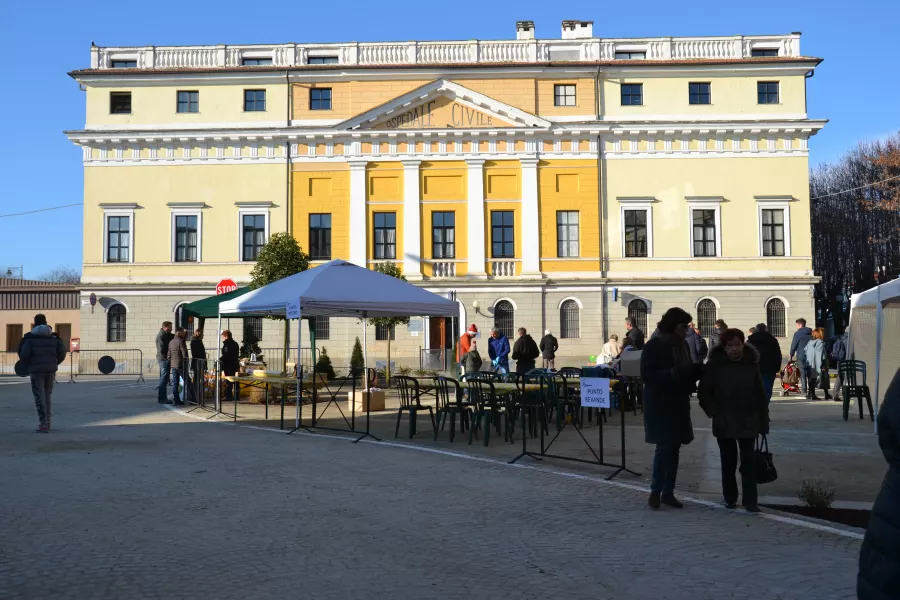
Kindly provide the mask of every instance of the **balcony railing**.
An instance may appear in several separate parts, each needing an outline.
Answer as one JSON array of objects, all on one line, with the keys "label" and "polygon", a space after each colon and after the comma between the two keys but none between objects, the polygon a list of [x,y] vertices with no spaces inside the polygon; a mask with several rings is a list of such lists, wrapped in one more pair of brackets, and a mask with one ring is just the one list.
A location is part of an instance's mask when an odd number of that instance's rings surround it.
[{"label": "balcony railing", "polygon": [[709,37],[614,38],[491,40],[362,43],[250,45],[109,47],[91,47],[91,69],[111,69],[114,61],[135,61],[137,69],[208,68],[241,66],[245,58],[270,59],[275,67],[301,66],[309,64],[310,58],[323,56],[336,57],[339,65],[383,65],[501,63],[531,63],[538,62],[614,60],[617,51],[644,52],[647,60],[724,59],[750,58],[755,49],[777,50],[779,57],[800,57],[800,34],[782,35]]},{"label": "balcony railing", "polygon": [[491,260],[489,264],[490,266],[490,274],[494,277],[514,277],[516,274],[516,260]]},{"label": "balcony railing", "polygon": [[456,262],[448,261],[440,261],[436,260],[432,262],[432,277],[437,278],[456,277]]}]

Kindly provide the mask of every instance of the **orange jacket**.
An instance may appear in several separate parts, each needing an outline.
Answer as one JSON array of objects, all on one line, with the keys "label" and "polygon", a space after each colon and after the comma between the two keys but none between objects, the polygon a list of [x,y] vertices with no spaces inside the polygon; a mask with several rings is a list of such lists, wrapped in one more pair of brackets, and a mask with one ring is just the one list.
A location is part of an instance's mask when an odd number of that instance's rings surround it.
[{"label": "orange jacket", "polygon": [[459,339],[457,350],[457,362],[460,362],[462,360],[462,356],[466,354],[470,350],[471,346],[471,338],[468,333],[464,333]]}]

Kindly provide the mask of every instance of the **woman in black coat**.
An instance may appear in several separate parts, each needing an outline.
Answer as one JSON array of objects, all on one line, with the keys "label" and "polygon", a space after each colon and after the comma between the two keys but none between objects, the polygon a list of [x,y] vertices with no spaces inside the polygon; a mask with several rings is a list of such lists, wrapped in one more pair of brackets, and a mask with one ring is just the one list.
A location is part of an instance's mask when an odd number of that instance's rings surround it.
[{"label": "woman in black coat", "polygon": [[645,439],[647,443],[656,445],[650,495],[648,502],[651,508],[658,509],[661,503],[677,508],[684,507],[673,494],[678,469],[680,446],[693,441],[693,430],[690,415],[690,400],[703,365],[692,363],[690,353],[685,340],[688,324],[692,321],[691,315],[679,308],[672,308],[665,313],[658,325],[659,334],[644,345],[641,357],[641,374],[644,384],[644,415]]},{"label": "woman in black coat", "polygon": [[738,488],[735,474],[739,454],[744,508],[749,512],[758,512],[754,446],[757,435],[768,433],[768,404],[759,367],[759,353],[753,345],[745,342],[744,333],[737,329],[726,329],[720,336],[720,343],[710,351],[709,358],[698,392],[700,406],[712,420],[712,431],[719,444],[724,501],[728,508],[735,508],[738,497]]},{"label": "woman in black coat", "polygon": [[873,506],[860,555],[857,591],[859,600],[895,600],[900,598],[900,370],[898,370],[886,393],[877,418],[879,443],[889,467]]}]

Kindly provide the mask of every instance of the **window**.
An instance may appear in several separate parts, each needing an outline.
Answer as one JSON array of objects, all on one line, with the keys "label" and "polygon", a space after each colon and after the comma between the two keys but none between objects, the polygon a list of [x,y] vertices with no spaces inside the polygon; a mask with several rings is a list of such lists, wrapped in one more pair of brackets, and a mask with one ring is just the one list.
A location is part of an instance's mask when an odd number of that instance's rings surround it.
[{"label": "window", "polygon": [[175,251],[174,262],[198,262],[198,215],[175,215]]},{"label": "window", "polygon": [[261,112],[266,110],[266,90],[244,90],[244,112]]},{"label": "window", "polygon": [[712,299],[706,298],[701,300],[697,305],[697,325],[701,331],[701,335],[708,338],[713,332],[715,322],[717,319],[717,307],[715,303]]},{"label": "window", "polygon": [[313,260],[331,260],[331,214],[309,214],[309,242],[310,258]]},{"label": "window", "polygon": [[758,104],[779,104],[779,82],[758,82],[757,86],[758,92]]},{"label": "window", "polygon": [[324,316],[316,316],[314,319],[315,340],[330,340],[330,317]]},{"label": "window", "polygon": [[621,84],[621,103],[623,106],[634,105],[643,105],[642,94],[642,84]]},{"label": "window", "polygon": [[648,307],[645,301],[638,299],[633,299],[628,305],[628,316],[634,319],[637,327],[646,335],[647,333],[647,325]]},{"label": "window", "polygon": [[557,211],[557,235],[558,257],[579,257],[579,213],[576,211]]},{"label": "window", "polygon": [[242,66],[263,66],[272,65],[274,61],[270,58],[243,58],[241,62]]},{"label": "window", "polygon": [[110,92],[110,114],[129,114],[132,112],[131,101],[131,92]]},{"label": "window", "polygon": [[130,262],[130,224],[131,220],[129,216],[107,216],[107,243],[106,262],[112,263],[119,262]]},{"label": "window", "polygon": [[694,105],[706,105],[711,104],[711,83],[689,83],[689,104]]},{"label": "window", "polygon": [[337,56],[314,56],[308,58],[307,64],[313,65],[322,64],[337,64],[339,61]]},{"label": "window", "polygon": [[251,335],[257,342],[262,341],[263,335],[263,317],[243,317],[243,337],[242,341],[245,342],[249,341]]},{"label": "window", "polygon": [[376,324],[376,340],[379,341],[395,340],[396,329],[394,325]]},{"label": "window", "polygon": [[560,337],[563,339],[574,339],[580,337],[580,309],[578,303],[572,299],[568,299],[563,302],[560,307]]},{"label": "window", "polygon": [[177,91],[177,113],[195,113],[199,112],[199,91]]},{"label": "window", "polygon": [[763,256],[785,256],[785,234],[784,213],[784,209],[762,209],[761,214],[763,251]]},{"label": "window", "polygon": [[124,306],[120,304],[114,304],[107,310],[107,342],[126,342],[126,310]]},{"label": "window", "polygon": [[332,110],[332,88],[316,88],[310,90],[310,110]]},{"label": "window", "polygon": [[174,318],[175,327],[184,327],[187,331],[187,343],[189,347],[194,331],[194,318],[189,316],[186,317],[183,313],[183,308],[186,303],[182,303],[175,309]]},{"label": "window", "polygon": [[554,106],[576,106],[576,86],[567,84],[556,84],[554,87]]},{"label": "window", "polygon": [[782,300],[776,298],[772,298],[766,303],[767,327],[769,333],[776,338],[782,338],[786,337],[785,317],[785,306]]},{"label": "window", "polygon": [[260,251],[266,240],[266,216],[261,214],[241,214],[242,222],[242,252],[241,256],[243,261],[255,261]]},{"label": "window", "polygon": [[432,212],[432,240],[433,244],[432,253],[432,258],[437,259],[442,258],[444,259],[455,258],[455,212]]},{"label": "window", "polygon": [[396,259],[396,213],[390,212],[388,213],[374,213],[374,259]]},{"label": "window", "polygon": [[624,257],[648,257],[648,227],[647,225],[648,209],[626,209],[624,212]]},{"label": "window", "polygon": [[751,49],[751,57],[777,57],[779,54],[778,50],[773,48],[771,49],[759,49]]},{"label": "window", "polygon": [[491,211],[491,226],[492,258],[514,258],[515,254],[514,247],[514,211]]},{"label": "window", "polygon": [[111,68],[137,68],[137,60],[112,60],[110,64]]},{"label": "window", "polygon": [[627,51],[616,51],[615,54],[615,59],[620,60],[641,60],[646,58],[646,52],[640,51],[635,52]]},{"label": "window", "polygon": [[506,300],[502,300],[494,306],[494,327],[498,329],[507,336],[512,335],[515,330],[515,310],[511,302]]},{"label": "window", "polygon": [[693,256],[698,257],[715,257],[717,254],[716,231],[716,210],[712,209],[701,209],[699,210],[692,210],[692,215],[693,225],[692,229],[693,237]]}]

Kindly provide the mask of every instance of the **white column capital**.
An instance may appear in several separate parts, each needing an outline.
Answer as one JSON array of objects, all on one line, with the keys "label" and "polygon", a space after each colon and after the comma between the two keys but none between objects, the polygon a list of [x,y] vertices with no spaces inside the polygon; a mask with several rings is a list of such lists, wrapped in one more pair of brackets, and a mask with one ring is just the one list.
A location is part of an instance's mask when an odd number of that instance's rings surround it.
[{"label": "white column capital", "polygon": [[519,160],[523,168],[536,168],[539,162],[539,158],[531,156],[527,156],[525,157],[521,157]]},{"label": "white column capital", "polygon": [[479,158],[466,158],[465,161],[469,169],[478,168],[482,168],[485,163],[485,159]]},{"label": "white column capital", "polygon": [[418,169],[422,161],[419,159],[402,159],[401,162],[405,170]]},{"label": "white column capital", "polygon": [[364,171],[367,167],[367,161],[351,160],[347,161],[351,171]]}]

